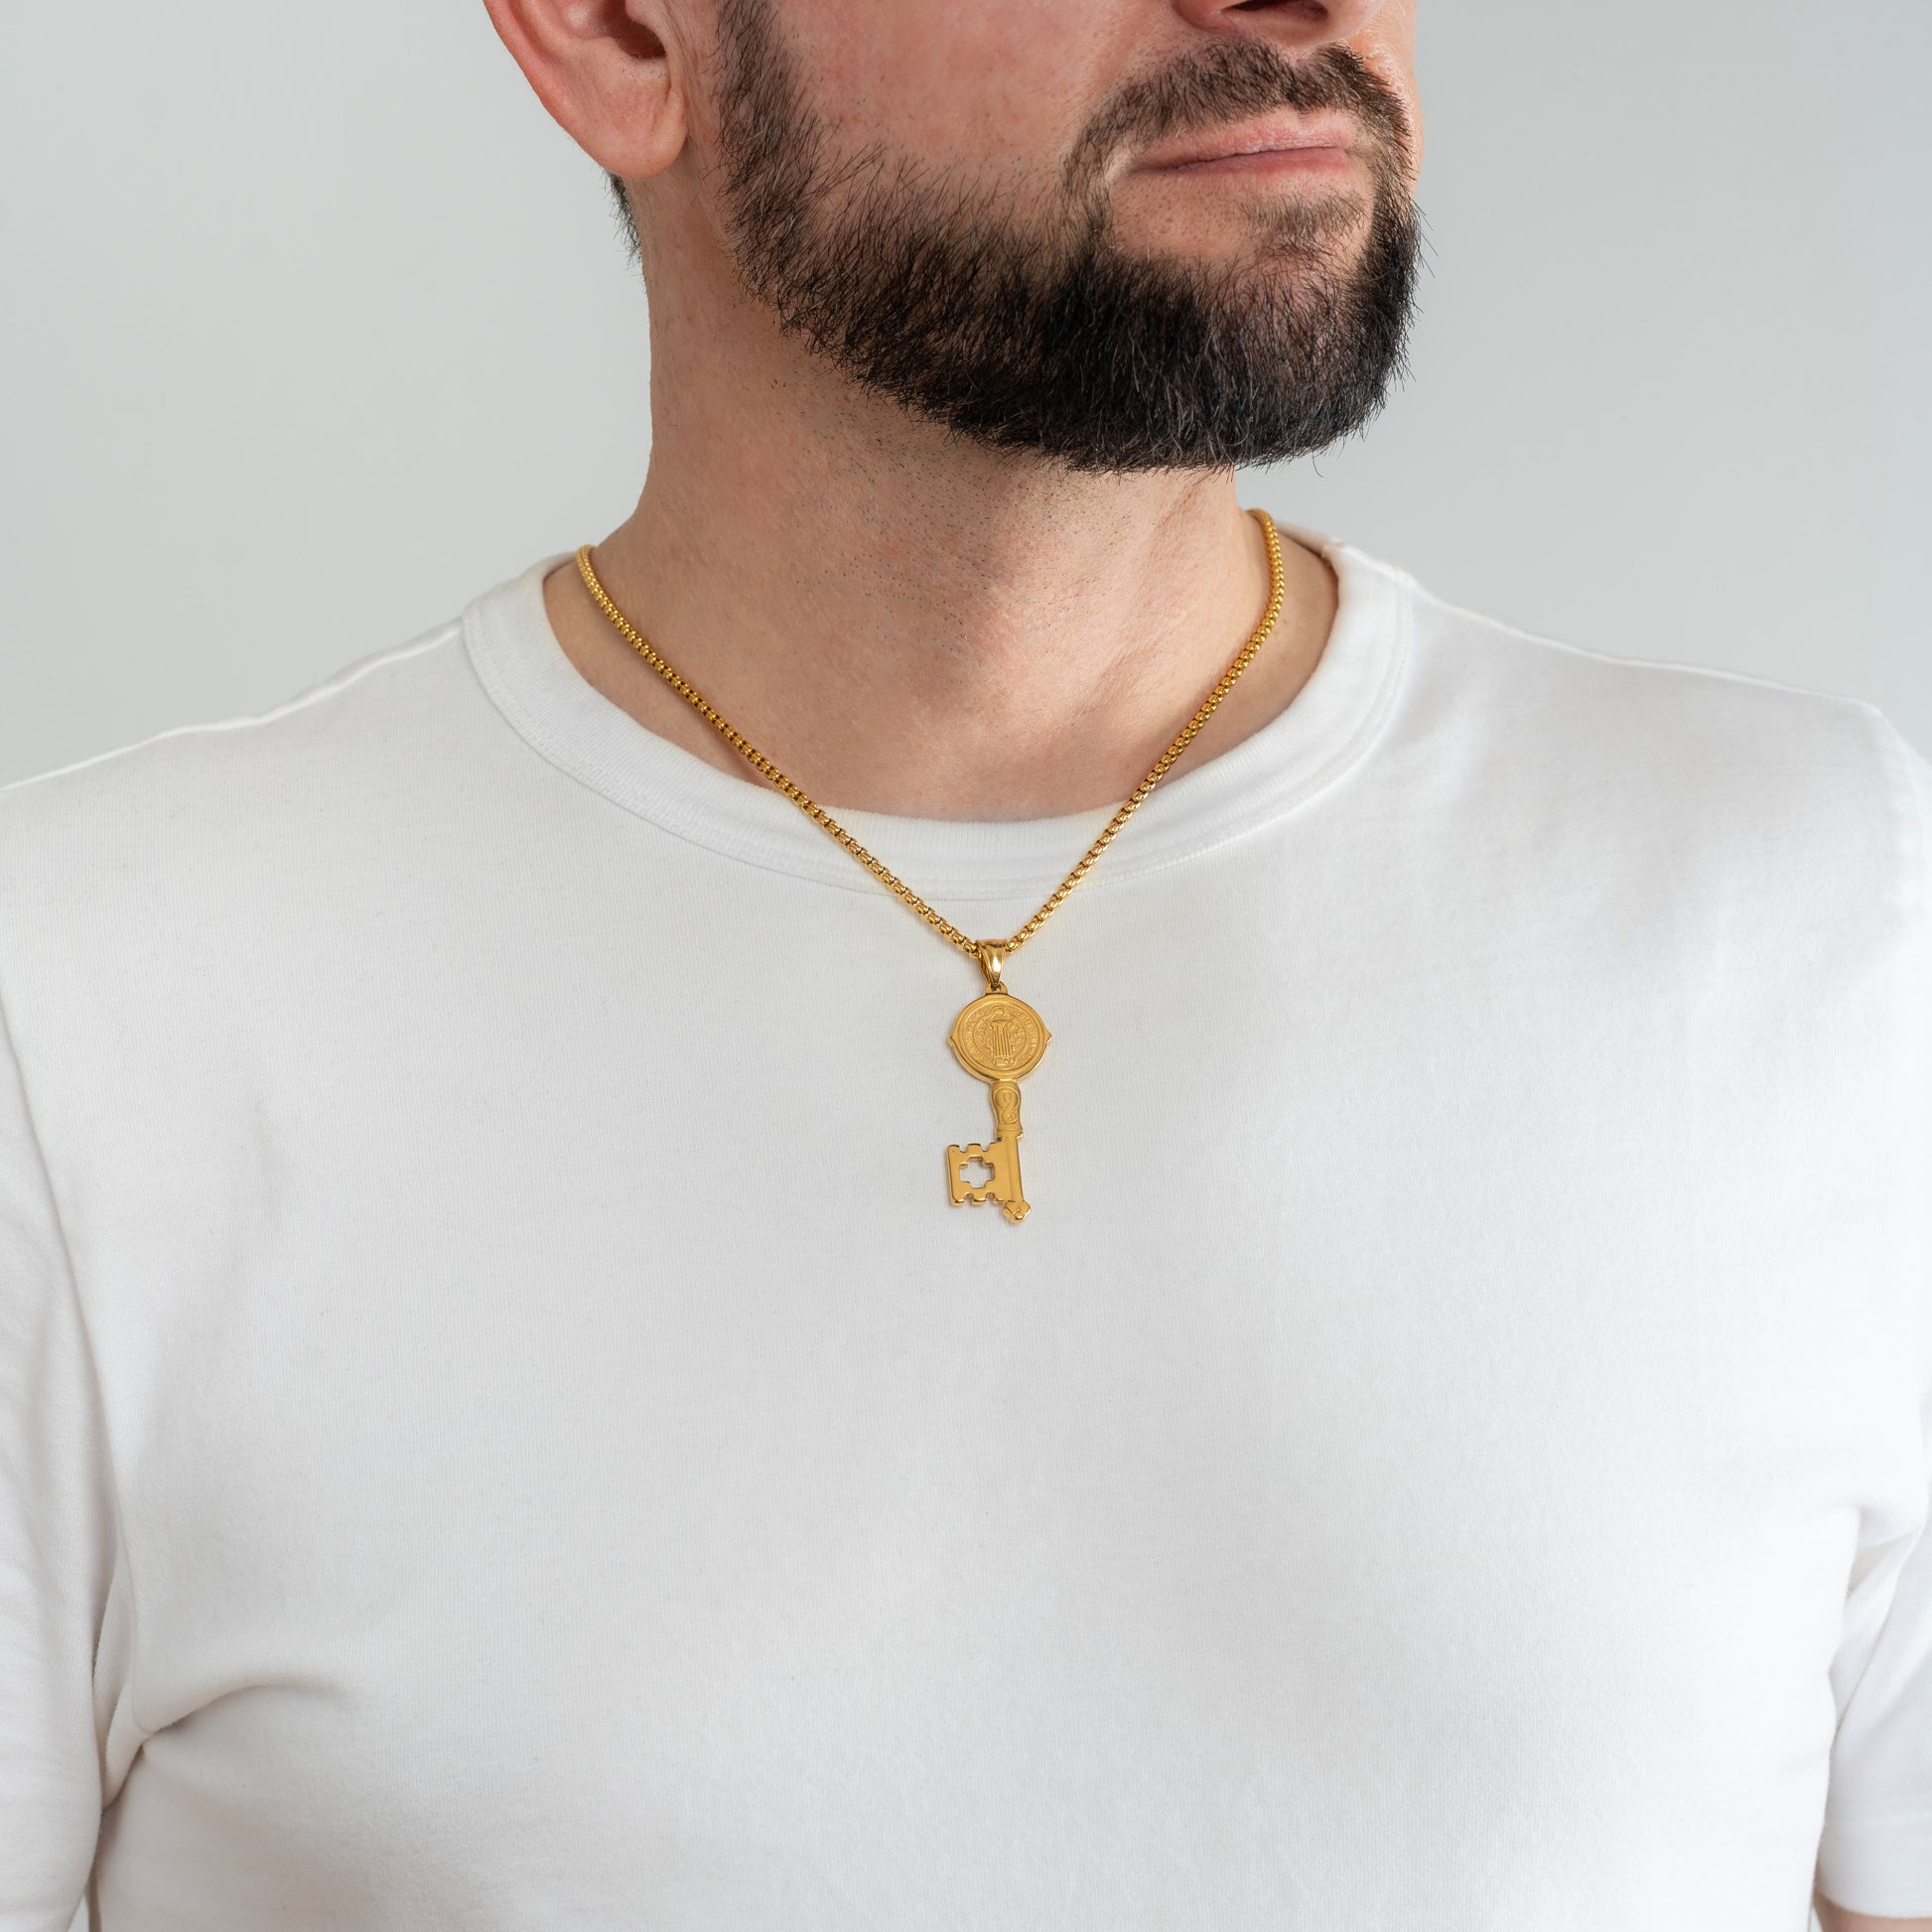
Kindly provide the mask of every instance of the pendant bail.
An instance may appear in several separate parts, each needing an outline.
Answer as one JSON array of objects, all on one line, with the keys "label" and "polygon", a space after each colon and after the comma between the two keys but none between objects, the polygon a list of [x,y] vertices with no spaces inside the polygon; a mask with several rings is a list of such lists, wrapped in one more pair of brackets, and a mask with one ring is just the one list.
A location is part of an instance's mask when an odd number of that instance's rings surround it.
[{"label": "pendant bail", "polygon": [[992,941],[980,941],[977,947],[979,961],[986,978],[989,994],[1003,991],[1002,973],[1007,949]]}]

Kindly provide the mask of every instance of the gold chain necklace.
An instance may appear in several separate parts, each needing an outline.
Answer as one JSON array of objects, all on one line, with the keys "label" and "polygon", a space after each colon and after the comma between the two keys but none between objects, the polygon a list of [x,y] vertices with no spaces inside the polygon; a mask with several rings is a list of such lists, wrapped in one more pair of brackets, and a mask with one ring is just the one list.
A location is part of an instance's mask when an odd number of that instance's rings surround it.
[{"label": "gold chain necklace", "polygon": [[[1269,600],[1261,621],[1201,705],[1052,894],[1021,928],[1003,940],[974,940],[952,924],[895,875],[727,721],[636,629],[608,595],[594,568],[589,544],[577,551],[578,572],[595,603],[627,643],[742,757],[941,937],[979,963],[988,990],[958,1014],[949,1036],[954,1053],[966,1070],[988,1085],[997,1129],[994,1142],[946,1148],[948,1191],[953,1204],[999,1202],[1007,1218],[1017,1224],[1031,1209],[1022,1192],[1018,1148],[1021,1133],[1019,1080],[1035,1068],[1050,1036],[1037,1013],[1003,988],[1004,965],[1063,902],[1207,721],[1268,638],[1278,621],[1284,597],[1284,572],[1278,531],[1266,510],[1253,510],[1267,547],[1270,577]],[[988,1172],[984,1182],[969,1182],[964,1170],[975,1164]]]}]

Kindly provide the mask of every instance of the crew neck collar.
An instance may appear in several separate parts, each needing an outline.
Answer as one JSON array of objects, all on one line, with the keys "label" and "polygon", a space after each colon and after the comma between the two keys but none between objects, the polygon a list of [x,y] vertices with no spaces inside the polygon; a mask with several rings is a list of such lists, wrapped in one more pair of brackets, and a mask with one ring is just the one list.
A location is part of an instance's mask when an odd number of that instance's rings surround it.
[{"label": "crew neck collar", "polygon": [[[468,652],[481,683],[510,726],[553,765],[666,832],[744,862],[849,891],[878,892],[880,886],[843,850],[777,791],[719,770],[640,725],[584,679],[557,640],[543,601],[542,581],[572,553],[556,553],[475,600],[462,619]],[[1326,535],[1283,523],[1280,532],[1324,556],[1336,575],[1340,597],[1330,635],[1312,673],[1289,705],[1237,746],[1160,785],[1123,829],[1084,890],[1145,877],[1268,824],[1323,792],[1366,754],[1393,706],[1410,645],[1413,584],[1406,575]],[[1080,855],[1117,807],[1044,818],[987,822],[908,817],[829,807],[855,838],[934,903],[1008,900],[1036,889],[1042,896]]]}]

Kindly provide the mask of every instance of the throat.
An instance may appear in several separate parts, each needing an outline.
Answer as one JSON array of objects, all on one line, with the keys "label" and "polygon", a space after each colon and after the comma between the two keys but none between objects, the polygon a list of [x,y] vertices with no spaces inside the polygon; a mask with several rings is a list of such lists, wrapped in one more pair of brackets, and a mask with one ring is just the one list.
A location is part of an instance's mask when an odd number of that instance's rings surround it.
[{"label": "throat", "polygon": [[[618,535],[593,551],[593,575],[630,634],[617,626],[573,562],[544,581],[545,608],[562,651],[590,685],[641,726],[723,772],[756,785],[772,782],[719,727],[729,728],[824,809],[990,823],[1085,814],[1129,797],[1232,667],[1266,615],[1271,579],[1260,525],[1242,515],[1233,558],[1211,578],[1160,586],[1139,613],[1114,600],[1053,599],[1032,612],[1013,599],[983,598],[978,612],[955,613],[951,626],[847,621],[808,601],[681,595],[673,575],[646,568]],[[1336,581],[1324,558],[1284,536],[1279,540],[1281,607],[1263,641],[1165,773],[1163,783],[1231,750],[1293,703],[1316,665],[1337,610]]]}]

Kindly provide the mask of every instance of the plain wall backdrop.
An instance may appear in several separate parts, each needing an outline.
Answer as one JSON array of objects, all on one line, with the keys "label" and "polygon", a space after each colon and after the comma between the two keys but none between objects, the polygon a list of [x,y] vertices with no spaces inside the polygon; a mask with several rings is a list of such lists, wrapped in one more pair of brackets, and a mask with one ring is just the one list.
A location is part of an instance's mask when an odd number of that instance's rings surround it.
[{"label": "plain wall backdrop", "polygon": [[[269,706],[349,661],[418,633],[537,557],[604,534],[633,503],[648,444],[643,308],[595,170],[544,117],[473,0],[336,0],[322,8],[3,0],[0,31],[0,781],[176,726]],[[1618,652],[1730,667],[1871,699],[1932,753],[1932,670],[1920,581],[1932,508],[1932,134],[1922,94],[1932,64],[1932,5],[1900,0],[1835,11],[1783,1],[1421,0],[1431,262],[1409,383],[1365,439],[1311,463],[1245,479],[1245,497],[1406,565],[1438,591],[1550,634]]]},{"label": "plain wall backdrop", "polygon": [[[0,782],[188,722],[261,708],[436,622],[538,556],[605,534],[633,504],[648,445],[643,301],[617,239],[600,176],[543,114],[473,0],[336,0],[322,8],[0,0]],[[1830,12],[1788,1],[1421,0],[1431,259],[1409,382],[1364,439],[1311,462],[1244,478],[1244,496],[1407,566],[1437,591],[1549,634],[1622,653],[1722,665],[1871,699],[1932,753],[1932,671],[1919,580],[1932,513],[1932,139],[1922,91],[1932,65],[1932,5],[1896,0]]]}]

